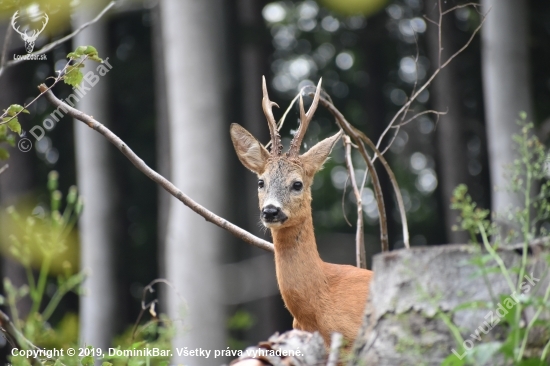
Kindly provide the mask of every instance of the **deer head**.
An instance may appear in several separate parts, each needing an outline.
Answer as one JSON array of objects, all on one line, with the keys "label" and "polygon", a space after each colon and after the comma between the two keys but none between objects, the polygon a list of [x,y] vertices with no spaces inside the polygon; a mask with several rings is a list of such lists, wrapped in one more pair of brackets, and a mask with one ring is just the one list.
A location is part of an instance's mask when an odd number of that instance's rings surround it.
[{"label": "deer head", "polygon": [[39,35],[45,28],[48,22],[49,18],[47,14],[43,13],[43,18],[44,20],[42,24],[42,28],[39,30],[32,30],[32,33],[28,36],[27,31],[23,32],[19,31],[19,26],[16,26],[16,19],[20,17],[17,10],[12,17],[11,25],[16,32],[20,34],[25,43],[25,46],[27,53],[31,53],[34,48],[35,42]]},{"label": "deer head", "polygon": [[275,119],[272,112],[272,107],[277,105],[269,100],[265,79],[263,77],[263,95],[262,106],[267,119],[271,136],[272,146],[270,152],[244,128],[237,124],[232,124],[230,132],[233,144],[239,159],[243,165],[258,175],[258,188],[260,215],[262,223],[267,227],[273,229],[300,224],[311,214],[311,186],[315,173],[320,170],[335,144],[341,136],[341,132],[318,143],[303,154],[299,154],[301,144],[308,126],[318,105],[321,88],[321,79],[319,83],[312,104],[307,113],[305,113],[302,96],[299,101],[300,113],[300,126],[291,143],[287,153],[282,153],[282,146]]}]

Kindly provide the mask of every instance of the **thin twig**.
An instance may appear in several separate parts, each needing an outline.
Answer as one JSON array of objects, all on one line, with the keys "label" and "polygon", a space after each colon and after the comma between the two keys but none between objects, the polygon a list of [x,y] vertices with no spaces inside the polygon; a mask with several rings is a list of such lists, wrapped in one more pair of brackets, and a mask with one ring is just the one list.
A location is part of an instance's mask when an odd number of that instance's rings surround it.
[{"label": "thin twig", "polygon": [[[418,95],[424,91],[441,71],[456,57],[466,49],[471,43],[485,22],[487,16],[491,9],[489,9],[486,14],[481,14],[481,19],[480,23],[473,32],[467,42],[456,52],[451,56],[442,65],[440,59],[442,50],[440,44],[439,51],[439,63],[437,68],[428,79],[398,111],[389,123],[377,141],[376,147],[379,149],[384,138],[389,131],[394,125],[395,122],[405,110],[408,110],[409,106],[417,99]],[[438,23],[424,16],[424,18],[433,23],[438,27],[438,43],[441,44],[441,22],[442,16],[440,11],[439,20],[441,21]],[[458,6],[448,10],[449,12],[463,6]],[[387,147],[384,151],[387,151]],[[439,0],[438,3],[440,5]]]},{"label": "thin twig", "polygon": [[366,269],[366,257],[364,241],[363,222],[362,200],[361,193],[357,186],[356,179],[351,154],[351,141],[348,135],[344,135],[345,156],[346,164],[351,181],[352,187],[356,198],[357,208],[357,217],[356,240],[356,263],[357,267]]},{"label": "thin twig", "polygon": [[[392,126],[392,128],[396,128],[397,129],[411,122],[417,118],[422,115],[429,114],[441,115],[445,115],[449,112],[448,111],[442,112],[434,110],[425,110],[427,111],[420,112],[416,114],[412,117],[407,120],[402,122],[397,125]],[[388,149],[384,150],[385,151]]]},{"label": "thin twig", "polygon": [[52,91],[48,89],[46,85],[42,84],[37,88],[44,94],[48,101],[73,118],[82,121],[89,127],[100,133],[110,142],[122,152],[135,167],[160,186],[195,212],[205,218],[205,220],[214,224],[228,231],[238,238],[250,244],[265,250],[272,252],[274,251],[272,244],[242,229],[210,211],[190,198],[169,181],[151,168],[138,156],[130,149],[127,144],[105,126],[90,116],[77,109],[70,106],[56,97]]},{"label": "thin twig", "polygon": [[338,364],[340,352],[340,348],[342,347],[343,339],[343,335],[337,332],[333,332],[331,336],[331,344],[330,351],[327,362],[326,366],[337,366]]},{"label": "thin twig", "polygon": [[0,174],[4,173],[9,167],[9,164],[5,164],[1,169],[0,167]]},{"label": "thin twig", "polygon": [[[33,104],[47,91],[51,89],[62,80],[68,67],[69,67],[72,60],[69,60],[62,70],[58,72],[58,76],[54,78],[54,82],[42,92],[32,100],[30,102],[23,105],[23,109],[15,114],[8,119],[0,122],[0,125],[7,124],[12,120],[18,117],[26,109]],[[73,65],[73,66],[77,67],[82,64],[89,56],[85,54],[80,61]],[[6,116],[8,112],[7,108],[4,113],[0,115],[0,119]]]},{"label": "thin twig", "polygon": [[347,224],[351,227],[353,226],[348,220],[345,208],[345,199],[346,195],[347,185],[349,178],[349,174],[348,174],[345,181],[343,189],[341,205],[344,218]]},{"label": "thin twig", "polygon": [[158,303],[158,299],[155,299],[147,303],[145,301],[148,293],[154,293],[155,291],[153,286],[157,284],[162,283],[166,285],[172,289],[184,304],[185,300],[181,294],[177,290],[173,284],[169,281],[163,278],[159,278],[152,281],[143,289],[141,301],[141,309],[139,314],[134,325],[132,333],[132,341],[134,340],[136,331],[140,321],[145,311],[149,310],[150,314],[156,319],[155,305]]},{"label": "thin twig", "polygon": [[[115,1],[111,1],[97,16],[88,22],[83,24],[78,28],[68,35],[46,45],[39,50],[29,54],[30,55],[39,55],[48,52],[60,44],[65,42],[73,38],[83,30],[92,25],[98,21],[103,17],[105,13],[115,6]],[[25,61],[28,59],[19,58],[8,62],[0,68],[0,75],[2,75],[3,71],[7,68]]]}]

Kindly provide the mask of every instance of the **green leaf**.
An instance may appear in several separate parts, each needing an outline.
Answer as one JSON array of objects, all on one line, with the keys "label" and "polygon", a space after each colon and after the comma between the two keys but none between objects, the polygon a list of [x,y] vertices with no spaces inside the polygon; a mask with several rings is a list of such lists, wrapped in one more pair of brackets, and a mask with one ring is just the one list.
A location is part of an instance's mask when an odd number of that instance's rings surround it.
[{"label": "green leaf", "polygon": [[72,65],[67,68],[67,71],[63,79],[65,83],[74,87],[78,86],[82,81],[83,79],[83,73],[80,71],[79,67],[73,66]]},{"label": "green leaf", "polygon": [[7,127],[12,131],[18,134],[22,133],[21,132],[21,126],[17,118],[13,117],[12,118],[7,124]]},{"label": "green leaf", "polygon": [[18,104],[13,104],[8,107],[8,109],[4,111],[11,117],[12,117],[19,113],[25,113],[29,114],[30,112],[22,106]]},{"label": "green leaf", "polygon": [[10,155],[8,151],[6,149],[0,148],[0,160],[4,160],[8,159]]},{"label": "green leaf", "polygon": [[102,366],[113,366],[113,364],[109,362],[104,362],[103,361]]},{"label": "green leaf", "polygon": [[81,362],[82,366],[94,366],[94,358],[90,356],[85,356],[87,357],[82,358]]},{"label": "green leaf", "polygon": [[79,46],[74,51],[67,54],[67,58],[74,60],[79,58],[83,56],[86,56],[91,60],[98,62],[102,62],[103,60],[99,57],[98,52],[96,48],[92,46]]}]

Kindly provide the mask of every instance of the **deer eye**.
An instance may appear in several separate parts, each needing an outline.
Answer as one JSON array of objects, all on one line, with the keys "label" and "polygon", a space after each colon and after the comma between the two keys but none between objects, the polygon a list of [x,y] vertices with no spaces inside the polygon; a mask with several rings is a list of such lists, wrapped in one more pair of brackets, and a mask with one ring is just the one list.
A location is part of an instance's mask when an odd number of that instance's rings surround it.
[{"label": "deer eye", "polygon": [[298,181],[292,184],[292,189],[298,191],[302,190],[303,186],[303,183]]},{"label": "deer eye", "polygon": [[259,181],[258,179],[258,188],[260,188],[260,189],[264,187],[264,181],[260,179]]}]

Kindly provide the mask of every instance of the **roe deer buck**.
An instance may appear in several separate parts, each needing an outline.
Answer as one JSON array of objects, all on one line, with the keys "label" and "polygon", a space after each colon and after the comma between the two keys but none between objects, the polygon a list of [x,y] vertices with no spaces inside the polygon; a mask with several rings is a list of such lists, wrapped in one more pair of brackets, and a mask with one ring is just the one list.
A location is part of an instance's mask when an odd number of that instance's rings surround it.
[{"label": "roe deer buck", "polygon": [[258,175],[258,192],[262,223],[271,230],[274,244],[277,281],[285,304],[294,317],[293,328],[308,331],[319,331],[328,346],[332,332],[342,333],[345,340],[351,343],[358,333],[367,298],[372,272],[349,265],[340,265],[323,262],[318,253],[314,233],[311,209],[311,186],[315,173],[320,170],[335,144],[341,138],[341,132],[318,143],[302,155],[299,155],[300,146],[309,123],[318,105],[321,87],[321,79],[311,106],[306,114],[300,95],[300,125],[287,153],[283,155],[281,140],[271,108],[277,105],[269,100],[264,77],[262,106],[268,122],[272,144],[271,153],[246,130],[238,124],[231,124],[231,138],[239,159],[245,167]]}]

